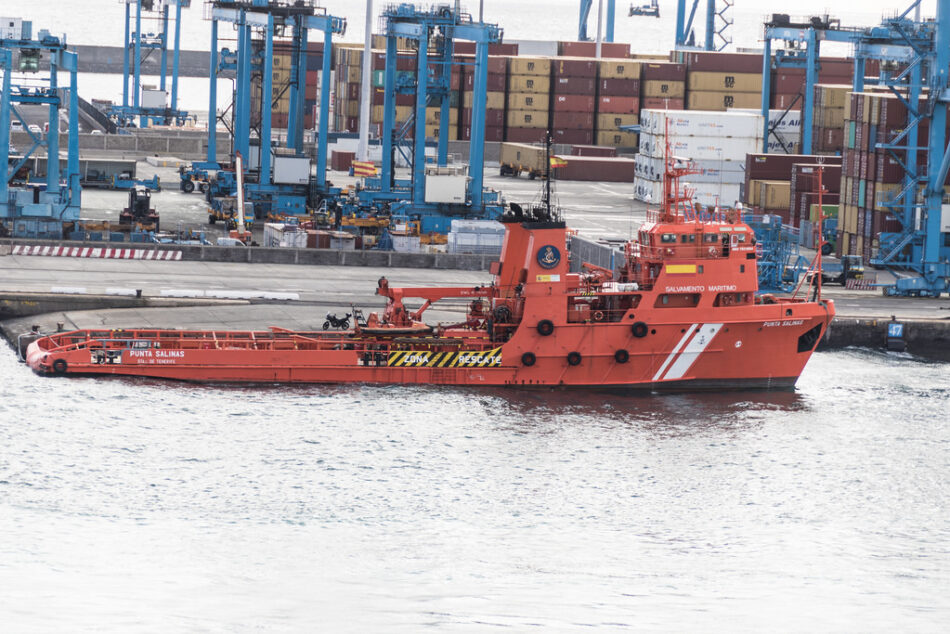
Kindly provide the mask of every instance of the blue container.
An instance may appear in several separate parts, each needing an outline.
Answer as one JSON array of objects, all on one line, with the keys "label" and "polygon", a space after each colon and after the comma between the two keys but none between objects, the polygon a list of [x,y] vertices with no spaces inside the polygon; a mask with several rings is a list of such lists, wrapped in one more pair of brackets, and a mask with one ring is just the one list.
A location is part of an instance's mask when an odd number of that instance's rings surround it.
[{"label": "blue container", "polygon": [[110,242],[125,242],[125,234],[121,232],[111,232],[109,238]]},{"label": "blue container", "polygon": [[134,243],[142,243],[146,242],[146,233],[142,232],[130,232],[130,241]]},{"label": "blue container", "polygon": [[84,241],[86,237],[85,231],[71,231],[67,239],[75,241]]},{"label": "blue container", "polygon": [[89,231],[88,234],[88,240],[95,242],[99,242],[103,240],[103,233],[99,231]]}]

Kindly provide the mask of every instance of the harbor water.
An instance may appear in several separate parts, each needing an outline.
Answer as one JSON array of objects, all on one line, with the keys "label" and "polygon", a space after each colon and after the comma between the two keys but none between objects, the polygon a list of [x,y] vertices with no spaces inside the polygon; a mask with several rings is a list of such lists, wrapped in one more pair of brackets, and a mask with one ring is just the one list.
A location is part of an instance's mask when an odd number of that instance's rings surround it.
[{"label": "harbor water", "polygon": [[601,394],[410,387],[210,387],[149,380],[52,379],[35,376],[8,351],[0,356],[0,536],[0,620],[5,631],[230,631],[418,632],[423,631],[574,631],[591,626],[606,631],[943,631],[950,617],[950,425],[950,366],[854,349],[814,355],[795,392],[618,396]]}]

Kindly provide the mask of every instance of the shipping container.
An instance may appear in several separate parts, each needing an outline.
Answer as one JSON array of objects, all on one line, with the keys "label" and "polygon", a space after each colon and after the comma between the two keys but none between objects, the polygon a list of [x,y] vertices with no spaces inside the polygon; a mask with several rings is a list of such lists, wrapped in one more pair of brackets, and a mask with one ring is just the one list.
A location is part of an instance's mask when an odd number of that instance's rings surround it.
[{"label": "shipping container", "polygon": [[600,96],[597,101],[597,110],[599,114],[637,114],[640,110],[640,99],[633,97],[620,97]]},{"label": "shipping container", "polygon": [[739,108],[744,109],[753,108],[757,104],[761,104],[761,97],[760,93],[718,91],[714,92],[696,91],[690,91],[687,100],[687,107],[691,110],[725,111],[731,108]]},{"label": "shipping container", "polygon": [[507,114],[507,124],[509,127],[522,128],[547,128],[549,119],[547,111],[533,111],[509,110]]},{"label": "shipping container", "polygon": [[717,91],[757,93],[761,95],[762,85],[762,76],[761,71],[757,73],[717,72],[692,72],[688,72],[687,86],[690,91],[704,91],[713,92]]},{"label": "shipping container", "polygon": [[625,59],[601,59],[598,64],[598,77],[601,79],[640,79],[640,63],[638,62]]},{"label": "shipping container", "polygon": [[508,72],[513,75],[527,75],[549,77],[551,72],[551,59],[540,57],[511,57],[509,60]]},{"label": "shipping container", "polygon": [[642,90],[642,94],[644,98],[666,98],[683,99],[685,95],[685,84],[683,81],[661,80],[645,80],[641,82]]}]

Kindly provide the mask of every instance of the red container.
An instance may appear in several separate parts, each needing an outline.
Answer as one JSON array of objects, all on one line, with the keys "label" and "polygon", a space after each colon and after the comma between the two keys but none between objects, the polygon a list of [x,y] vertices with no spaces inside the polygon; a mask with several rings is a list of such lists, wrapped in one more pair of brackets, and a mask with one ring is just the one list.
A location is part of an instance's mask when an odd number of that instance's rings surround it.
[{"label": "red container", "polygon": [[553,110],[555,113],[560,112],[579,112],[594,113],[595,98],[593,96],[566,94],[556,94],[553,99]]},{"label": "red container", "polygon": [[[416,66],[416,57],[404,53],[397,55],[396,66],[397,70],[414,70]],[[386,54],[382,52],[375,52],[373,55],[373,70],[384,70],[386,67]]]},{"label": "red container", "polygon": [[876,162],[877,163],[876,176],[875,180],[882,183],[891,184],[900,183],[905,173],[899,162],[893,157],[888,154],[878,154]]},{"label": "red container", "polygon": [[557,128],[552,131],[553,142],[567,144],[576,144],[589,145],[593,143],[593,129],[584,130],[578,129],[561,129]]},{"label": "red container", "polygon": [[[500,43],[493,43],[488,46],[489,56],[509,56],[518,55],[518,44]],[[475,55],[476,51],[476,43],[468,41],[456,40],[453,45],[455,55]]]},{"label": "red container", "polygon": [[594,116],[592,111],[584,112],[569,112],[555,111],[552,116],[552,127],[558,129],[593,130]]},{"label": "red container", "polygon": [[637,79],[600,79],[597,84],[599,96],[617,96],[638,97],[640,89],[640,81]]},{"label": "red container", "polygon": [[803,88],[805,81],[804,73],[791,72],[784,70],[773,74],[771,85],[772,94],[796,94]]},{"label": "red container", "polygon": [[[505,92],[507,83],[507,74],[501,73],[488,73],[486,83],[488,92]],[[464,85],[466,91],[472,91],[474,88],[475,75],[467,72],[464,76]]]},{"label": "red container", "polygon": [[567,165],[556,170],[556,179],[563,180],[612,182],[623,182],[632,183],[635,176],[635,161],[629,158],[615,157],[571,156],[566,159]]},{"label": "red container", "polygon": [[566,94],[594,95],[596,82],[593,78],[577,77],[561,77],[556,79],[552,83],[552,92],[557,95]]},{"label": "red container", "polygon": [[639,113],[640,109],[640,100],[635,97],[624,97],[602,96],[597,100],[598,114],[632,114]]},{"label": "red container", "polygon": [[[505,111],[501,109],[485,109],[485,124],[490,127],[492,126],[503,127],[505,124]],[[462,124],[466,126],[470,126],[472,122],[472,109],[466,108],[462,110]]]},{"label": "red container", "polygon": [[682,64],[661,62],[662,63],[650,62],[641,64],[641,81],[653,80],[686,81],[686,65]]},{"label": "red container", "polygon": [[335,150],[331,152],[331,169],[335,171],[349,171],[351,164],[355,157],[355,152],[339,151]]},{"label": "red container", "polygon": [[[558,55],[565,57],[596,57],[596,42],[576,42],[562,41],[558,43]],[[627,58],[630,54],[630,48],[629,44],[601,42],[601,58]]]},{"label": "red container", "polygon": [[751,180],[783,180],[790,181],[793,165],[797,163],[808,164],[841,165],[842,156],[797,155],[775,154],[758,154],[747,154],[745,161],[745,190],[749,191],[749,184]]},{"label": "red container", "polygon": [[546,134],[546,130],[542,128],[526,128],[508,127],[505,134],[505,140],[510,142],[531,143],[540,143],[545,141]]},{"label": "red container", "polygon": [[756,73],[761,73],[763,66],[762,54],[723,53],[719,52],[688,52],[683,60],[689,69],[694,71],[711,72]]},{"label": "red container", "polygon": [[567,77],[572,77],[593,78],[596,76],[597,66],[596,60],[579,58],[559,58],[552,61],[552,70],[555,79]]},{"label": "red container", "polygon": [[774,94],[771,98],[771,108],[776,109],[787,109],[791,108],[794,111],[801,111],[804,99],[797,93],[793,93],[791,94]]},{"label": "red container", "polygon": [[[504,128],[500,126],[489,126],[485,128],[485,142],[500,142],[504,141]],[[460,128],[459,135],[460,140],[469,141],[471,140],[471,127],[467,125]]]},{"label": "red container", "polygon": [[607,146],[585,145],[574,145],[570,153],[574,156],[607,157],[612,157],[616,156],[616,148]]},{"label": "red container", "polygon": [[684,99],[680,98],[643,98],[640,103],[641,109],[657,109],[680,110],[684,110]]}]

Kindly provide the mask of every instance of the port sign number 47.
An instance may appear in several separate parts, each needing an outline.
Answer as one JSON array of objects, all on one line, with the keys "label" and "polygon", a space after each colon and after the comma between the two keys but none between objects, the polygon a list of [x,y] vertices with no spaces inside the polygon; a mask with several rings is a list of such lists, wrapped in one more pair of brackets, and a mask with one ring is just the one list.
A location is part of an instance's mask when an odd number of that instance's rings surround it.
[{"label": "port sign number 47", "polygon": [[899,323],[889,323],[887,333],[888,338],[902,338],[904,325]]}]

